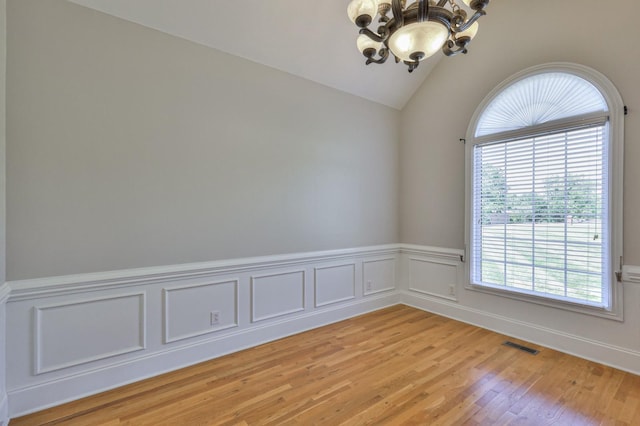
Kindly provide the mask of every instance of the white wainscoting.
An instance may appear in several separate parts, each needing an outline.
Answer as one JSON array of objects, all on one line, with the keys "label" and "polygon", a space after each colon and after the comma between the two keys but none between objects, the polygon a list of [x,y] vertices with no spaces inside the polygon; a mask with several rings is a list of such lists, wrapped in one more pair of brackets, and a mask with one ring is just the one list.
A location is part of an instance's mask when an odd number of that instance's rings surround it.
[{"label": "white wainscoting", "polygon": [[314,304],[316,308],[354,299],[356,296],[355,288],[356,282],[356,263],[341,264],[314,268]]},{"label": "white wainscoting", "polygon": [[254,276],[251,277],[251,323],[263,321],[304,311],[305,307],[305,270],[286,271],[285,272]]},{"label": "white wainscoting", "polygon": [[34,374],[37,375],[49,372],[145,349],[146,344],[145,333],[145,293],[135,293],[133,294],[109,296],[46,306],[34,305],[34,325],[35,345]]},{"label": "white wainscoting", "polygon": [[170,343],[207,334],[214,333],[231,328],[238,327],[239,300],[238,295],[239,279],[232,280],[182,286],[163,289],[164,303],[164,343]]},{"label": "white wainscoting", "polygon": [[409,291],[412,291],[456,301],[457,284],[459,279],[458,274],[459,265],[454,263],[441,260],[417,257],[409,257]]},{"label": "white wainscoting", "polygon": [[397,261],[396,257],[386,257],[363,262],[363,275],[362,280],[363,290],[363,294],[367,296],[385,292],[396,290],[396,265]]},{"label": "white wainscoting", "polygon": [[402,249],[403,261],[402,265],[406,282],[406,289],[410,292],[423,294],[453,301],[457,301],[458,287],[463,284],[462,280],[464,276],[463,251],[411,245],[404,245]]},{"label": "white wainscoting", "polygon": [[[11,289],[7,303],[7,362],[11,367],[7,373],[8,415],[14,417],[146,378],[398,303],[395,274],[398,269],[399,244],[361,248],[139,269],[8,282]],[[355,282],[372,282],[372,291],[367,294],[357,291]]]},{"label": "white wainscoting", "polygon": [[10,294],[10,289],[9,285],[2,283],[0,286],[0,426],[8,424],[9,418],[9,409],[6,388],[6,364],[5,360],[6,350],[6,304]]}]

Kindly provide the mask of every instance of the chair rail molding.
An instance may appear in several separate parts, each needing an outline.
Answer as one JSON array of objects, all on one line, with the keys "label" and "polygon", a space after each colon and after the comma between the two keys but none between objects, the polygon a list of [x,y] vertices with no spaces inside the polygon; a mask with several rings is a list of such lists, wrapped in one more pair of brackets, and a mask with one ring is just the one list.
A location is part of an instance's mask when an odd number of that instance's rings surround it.
[{"label": "chair rail molding", "polygon": [[623,274],[622,275],[623,282],[631,283],[636,284],[640,284],[640,266],[624,265],[622,269]]}]

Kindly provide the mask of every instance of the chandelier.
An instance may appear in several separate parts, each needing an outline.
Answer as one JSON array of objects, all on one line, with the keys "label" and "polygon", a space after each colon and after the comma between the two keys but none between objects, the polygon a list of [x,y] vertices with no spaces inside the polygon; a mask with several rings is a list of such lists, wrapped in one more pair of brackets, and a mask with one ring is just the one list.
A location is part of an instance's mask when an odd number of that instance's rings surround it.
[{"label": "chandelier", "polygon": [[[407,7],[407,0],[352,0],[347,9],[348,17],[360,28],[357,43],[358,50],[367,58],[366,64],[383,63],[388,59],[390,53],[395,57],[396,63],[403,61],[411,72],[418,67],[420,61],[431,56],[441,49],[447,57],[461,53],[466,54],[468,45],[478,31],[478,19],[485,14],[484,8],[488,5],[490,0],[461,0],[473,12],[470,16],[458,3],[460,0],[416,0]],[[376,32],[368,29],[377,14],[379,17],[379,26]]]}]

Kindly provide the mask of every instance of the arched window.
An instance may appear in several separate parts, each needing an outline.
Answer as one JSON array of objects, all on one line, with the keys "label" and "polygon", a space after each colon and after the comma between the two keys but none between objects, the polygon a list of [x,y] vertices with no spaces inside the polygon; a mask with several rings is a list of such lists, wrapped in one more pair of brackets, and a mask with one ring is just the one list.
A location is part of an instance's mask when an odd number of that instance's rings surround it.
[{"label": "arched window", "polygon": [[555,63],[530,68],[512,77],[493,90],[478,108],[470,125],[467,148],[467,244],[471,288],[550,305],[622,319],[621,289],[616,279],[621,267],[622,245],[622,195],[623,105],[619,93],[606,77],[591,69],[573,64]]}]

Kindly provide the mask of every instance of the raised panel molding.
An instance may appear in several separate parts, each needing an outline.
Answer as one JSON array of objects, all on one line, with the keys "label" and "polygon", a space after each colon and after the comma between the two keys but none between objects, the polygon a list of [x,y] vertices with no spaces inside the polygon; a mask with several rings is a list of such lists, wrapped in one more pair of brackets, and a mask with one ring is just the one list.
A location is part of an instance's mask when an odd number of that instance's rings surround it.
[{"label": "raised panel molding", "polygon": [[[238,293],[239,289],[239,279],[178,286],[163,289],[164,339],[165,344],[238,327],[239,303]],[[218,322],[214,324],[213,313],[217,313]]]},{"label": "raised panel molding", "polygon": [[459,277],[459,262],[454,262],[447,260],[413,257],[409,257],[409,290],[420,293],[443,298],[457,302],[456,293]]},{"label": "raised panel molding", "polygon": [[[37,375],[142,350],[146,348],[145,293],[134,294],[117,295],[70,302],[69,303],[34,307],[34,335],[35,339],[34,374]],[[118,330],[117,334],[111,331]]]},{"label": "raised panel molding", "polygon": [[251,277],[251,322],[254,323],[303,311],[305,310],[305,270],[291,271],[254,276]]},{"label": "raised panel molding", "polygon": [[375,259],[363,261],[363,267],[362,286],[363,294],[367,296],[388,291],[394,291],[396,288],[396,257],[390,257],[388,258]]},{"label": "raised panel molding", "polygon": [[355,298],[356,272],[356,263],[349,263],[345,264],[319,267],[314,268],[314,293],[315,307],[321,307],[353,299]]}]

